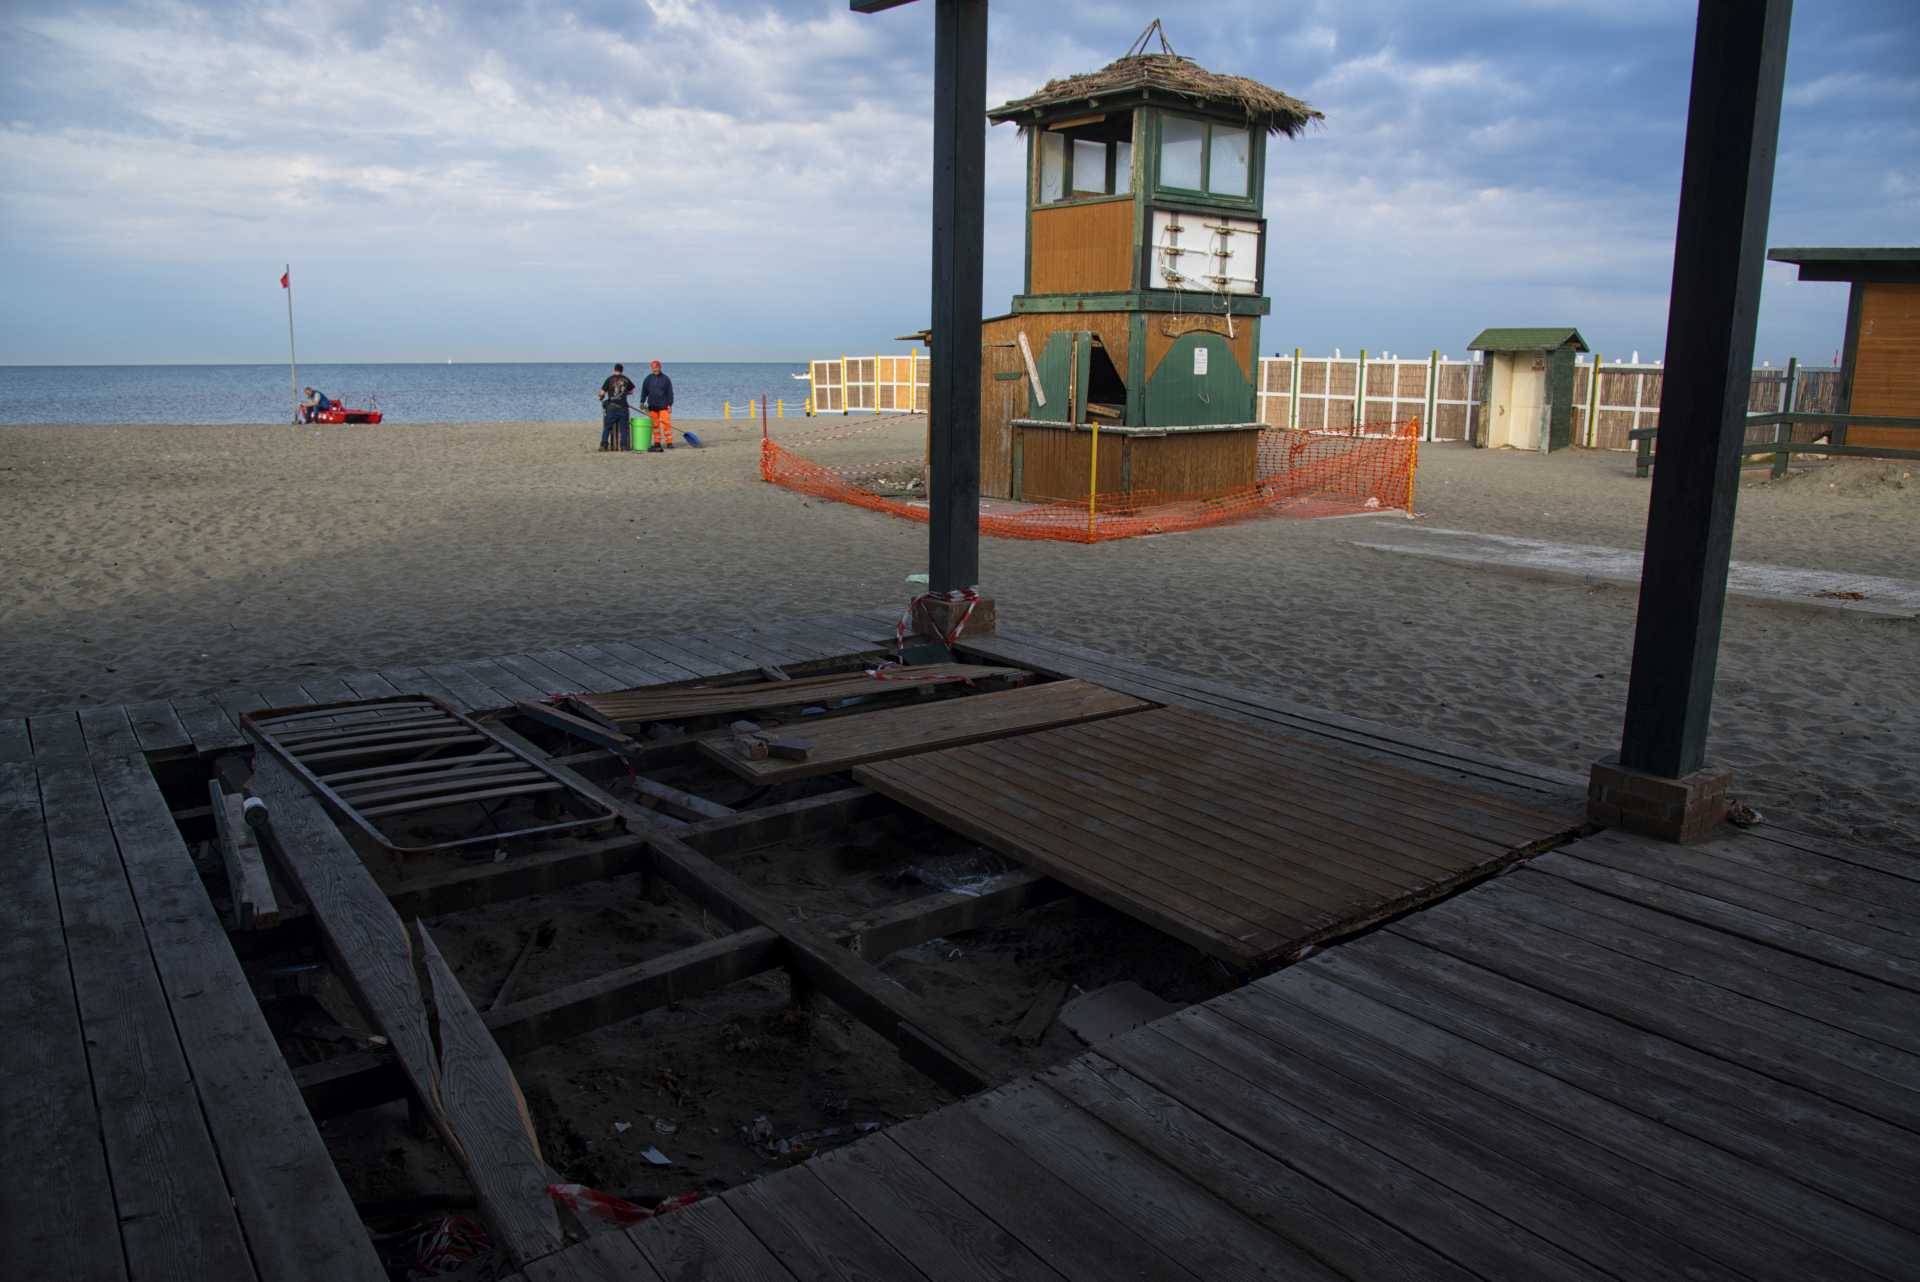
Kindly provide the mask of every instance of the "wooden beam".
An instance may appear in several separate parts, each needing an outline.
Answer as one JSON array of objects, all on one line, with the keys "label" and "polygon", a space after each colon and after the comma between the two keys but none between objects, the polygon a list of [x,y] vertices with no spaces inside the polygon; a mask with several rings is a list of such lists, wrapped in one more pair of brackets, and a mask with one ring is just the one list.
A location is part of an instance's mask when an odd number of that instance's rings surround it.
[{"label": "wooden beam", "polygon": [[[482,1018],[505,1054],[515,1057],[787,964],[782,938],[763,926],[752,926],[720,938],[489,1010]],[[1019,871],[1003,875],[974,893],[940,892],[897,905],[834,933],[833,942],[870,961],[930,939],[970,929],[1071,893],[1065,886],[1034,873]],[[304,1067],[295,1074],[310,1110],[321,1118],[376,1105],[405,1095],[406,1083],[392,1052],[358,1052]]]},{"label": "wooden beam", "polygon": [[255,835],[244,819],[244,798],[225,791],[219,778],[209,780],[210,807],[217,845],[226,871],[234,921],[239,929],[248,931],[269,928],[279,923],[280,911]]},{"label": "wooden beam", "polygon": [[896,805],[866,787],[854,786],[694,824],[679,835],[687,844],[711,856],[838,830],[899,809]]},{"label": "wooden beam", "polygon": [[814,928],[790,919],[784,908],[673,836],[656,832],[647,841],[659,876],[737,927],[762,926],[777,932],[788,945],[788,964],[805,981],[895,1043],[906,1061],[956,1093],[967,1094],[1011,1075],[1011,1066],[1001,1052],[920,1000]]},{"label": "wooden beam", "polygon": [[1699,0],[1660,412],[1660,458],[1652,483],[1635,639],[1620,760],[1629,769],[1676,779],[1703,766],[1723,613],[1768,220],[1788,38],[1791,0]]},{"label": "wooden beam", "polygon": [[283,875],[304,896],[336,971],[372,1024],[389,1040],[410,1089],[465,1172],[493,1237],[516,1265],[551,1253],[566,1245],[555,1206],[544,1190],[549,1178],[521,1096],[503,1056],[422,926],[416,940],[321,804],[279,759],[263,754],[256,763],[253,791],[268,804],[272,820],[265,846]]},{"label": "wooden beam", "polygon": [[635,790],[673,815],[692,820],[726,818],[736,813],[733,809],[639,775],[637,768],[646,755],[643,745],[629,736],[546,704],[529,701],[516,701],[515,708],[521,715],[572,736],[606,749],[631,762],[636,768],[630,779]]},{"label": "wooden beam", "polygon": [[984,172],[988,9],[986,0],[936,0],[935,14],[930,393],[929,587],[936,594],[977,587],[979,578],[980,393],[984,223]]}]

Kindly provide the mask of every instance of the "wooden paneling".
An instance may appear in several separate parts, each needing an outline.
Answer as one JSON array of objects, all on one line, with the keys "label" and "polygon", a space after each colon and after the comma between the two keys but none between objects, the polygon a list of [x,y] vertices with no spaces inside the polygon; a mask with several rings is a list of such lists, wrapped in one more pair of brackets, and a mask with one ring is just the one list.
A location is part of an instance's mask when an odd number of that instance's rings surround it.
[{"label": "wooden paneling", "polygon": [[[1021,488],[1016,497],[1028,502],[1085,502],[1088,496],[1092,436],[1091,432],[1041,428],[1016,428],[1021,458]],[[1098,491],[1103,494],[1115,494],[1124,491],[1126,437],[1107,435],[1100,441]]]},{"label": "wooden paneling", "polygon": [[855,780],[1176,938],[1242,968],[1267,965],[1308,944],[1345,934],[1442,893],[1573,827],[1578,817],[1478,794],[1395,768],[1334,756],[1323,748],[1258,732],[1190,710],[1162,709],[863,766]]},{"label": "wooden paneling", "polygon": [[[1130,347],[1129,314],[1115,312],[1018,314],[992,319],[983,324],[981,427],[981,493],[984,498],[1011,499],[1012,419],[1028,416],[1030,393],[1025,377],[1025,366],[1017,347],[1017,335],[1024,333],[1037,359],[1052,333],[1085,329],[1097,334],[1120,376],[1126,377]],[[998,372],[1019,372],[1018,380],[995,380]]]},{"label": "wooden paneling", "polygon": [[[1191,315],[1157,314],[1146,317],[1146,377],[1151,380],[1168,351],[1179,338],[1194,332],[1215,333],[1227,342],[1249,384],[1254,381],[1252,330],[1247,318],[1237,318],[1234,323],[1234,335],[1228,339],[1226,332],[1226,318],[1218,316],[1202,317]],[[1125,367],[1116,357],[1116,365],[1124,371]]]},{"label": "wooden paneling", "polygon": [[[1920,283],[1863,283],[1858,286],[1863,292],[1850,411],[1863,414],[1893,416],[1920,416]],[[1920,448],[1920,431],[1894,428],[1849,427],[1847,435],[1848,445]]]},{"label": "wooden paneling", "polygon": [[1036,209],[1031,216],[1031,278],[1027,292],[1037,294],[1127,291],[1132,288],[1133,246],[1133,201],[1130,196],[1109,201]]},{"label": "wooden paneling", "polygon": [[1129,439],[1129,487],[1135,495],[1146,491],[1165,498],[1217,493],[1254,485],[1257,471],[1259,431],[1213,432]]}]

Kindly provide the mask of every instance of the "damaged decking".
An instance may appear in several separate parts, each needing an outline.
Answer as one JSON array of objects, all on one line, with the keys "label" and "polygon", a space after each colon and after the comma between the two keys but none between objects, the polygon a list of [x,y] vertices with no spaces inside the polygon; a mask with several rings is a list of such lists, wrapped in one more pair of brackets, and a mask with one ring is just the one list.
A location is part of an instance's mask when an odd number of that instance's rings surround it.
[{"label": "damaged decking", "polygon": [[[264,932],[315,930],[361,960],[357,980],[394,1029],[433,1028],[403,1045],[290,1070],[265,1021],[148,761],[242,750],[238,715],[252,709],[426,692],[466,712],[871,652],[892,629],[875,616],[836,616],[321,678],[218,696],[0,722],[0,874],[10,903],[0,1053],[10,1171],[0,1203],[0,1272],[9,1277],[380,1278],[382,1272],[312,1117],[413,1091],[457,1111],[513,1099],[501,1060],[743,976],[779,968],[889,1034],[907,1057],[975,1098],[651,1223],[556,1252],[545,1219],[508,1235],[526,1278],[883,1277],[1581,1276],[1902,1274],[1916,1255],[1920,885],[1900,858],[1768,830],[1682,851],[1603,833],[1033,1078],[1012,1081],[993,1042],[868,979],[865,959],[1068,893],[1043,858],[974,895],[914,900],[827,935],[711,863],[711,854],[848,822],[887,802],[859,787],[738,812],[657,786],[646,809],[603,793],[631,831],[377,889],[320,805],[285,772],[267,771],[283,882],[303,891]],[[1333,937],[1494,867],[1566,829],[1578,777],[1011,632],[962,645],[967,657],[1096,685],[1161,707],[1028,735],[1094,738],[1137,721],[1163,735],[1205,712],[1214,758],[1175,786],[1195,796],[1257,764],[1266,815],[1208,809],[1213,854],[1241,823],[1285,823],[1290,894],[1318,889],[1311,938]],[[733,934],[593,980],[475,1010],[413,919],[642,868],[713,910]],[[538,1181],[512,1115],[450,1117],[428,1110],[484,1193],[516,1217]],[[1413,861],[1406,886],[1316,870],[1352,860],[1357,830],[1305,804],[1316,777]],[[1139,769],[1115,807],[1140,817],[1158,772]],[[1233,753],[1218,725],[1244,726],[1261,753]],[[377,947],[332,937],[343,928],[379,934]],[[993,753],[1005,738],[945,753]]]}]

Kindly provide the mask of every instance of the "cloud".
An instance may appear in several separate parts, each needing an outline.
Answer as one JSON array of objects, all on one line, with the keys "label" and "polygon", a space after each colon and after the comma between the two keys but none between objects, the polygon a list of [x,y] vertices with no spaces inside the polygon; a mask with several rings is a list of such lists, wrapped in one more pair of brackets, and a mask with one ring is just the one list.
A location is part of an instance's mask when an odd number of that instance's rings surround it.
[{"label": "cloud", "polygon": [[[871,344],[925,322],[928,268],[931,4],[854,16],[841,0],[740,0],[215,3],[211,0],[112,0],[74,5],[18,0],[0,16],[0,262],[14,303],[0,319],[0,360],[273,359],[278,265],[293,259],[312,342],[340,358],[568,358],[612,329],[673,334],[672,358],[791,357]],[[1684,8],[1654,3],[1534,4],[1528,12],[1337,0],[1223,0],[1171,21],[1174,46],[1207,66],[1271,82],[1327,111],[1326,128],[1271,146],[1268,179],[1274,340],[1355,347],[1376,333],[1408,351],[1448,345],[1483,325],[1539,319],[1577,323],[1597,344],[1658,350],[1663,328],[1693,26]],[[1911,242],[1920,194],[1919,86],[1901,58],[1920,24],[1907,0],[1861,0],[1800,12],[1791,56],[1774,207],[1776,243]],[[1162,5],[1075,2],[993,7],[988,90],[993,103],[1116,58]],[[1002,310],[1022,271],[1023,142],[1007,127],[988,137],[987,311]],[[1767,294],[1776,345],[1825,343],[1831,305],[1783,286]]]}]

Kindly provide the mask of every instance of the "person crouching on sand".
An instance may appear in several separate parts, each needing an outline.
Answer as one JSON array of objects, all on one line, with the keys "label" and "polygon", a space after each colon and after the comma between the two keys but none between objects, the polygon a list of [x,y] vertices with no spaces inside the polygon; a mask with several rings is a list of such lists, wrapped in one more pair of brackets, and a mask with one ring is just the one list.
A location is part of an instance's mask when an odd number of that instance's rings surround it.
[{"label": "person crouching on sand", "polygon": [[313,423],[320,414],[332,408],[334,403],[322,393],[309,386],[303,389],[305,395],[301,404],[303,422]]},{"label": "person crouching on sand", "polygon": [[622,433],[628,429],[629,412],[628,397],[634,390],[634,384],[624,374],[624,364],[615,363],[611,374],[603,383],[598,395],[603,407],[603,430],[599,448],[601,452],[618,451],[621,447]]},{"label": "person crouching on sand", "polygon": [[654,426],[654,442],[649,448],[649,453],[673,448],[671,409],[675,398],[671,379],[663,373],[660,360],[652,360],[650,364],[650,372],[643,381],[640,391],[645,411],[652,419]]}]

